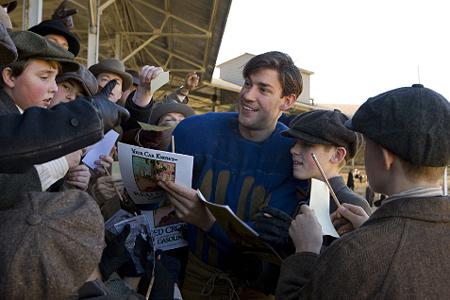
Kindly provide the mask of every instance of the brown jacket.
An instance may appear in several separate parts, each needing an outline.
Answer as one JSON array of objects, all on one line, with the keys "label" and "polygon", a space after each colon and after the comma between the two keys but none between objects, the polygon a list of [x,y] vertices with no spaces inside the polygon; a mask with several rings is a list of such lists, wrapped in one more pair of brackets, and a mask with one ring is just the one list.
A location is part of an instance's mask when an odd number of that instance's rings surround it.
[{"label": "brown jacket", "polygon": [[283,262],[277,289],[277,299],[385,299],[448,299],[450,295],[450,197],[433,197],[431,198],[406,198],[395,200],[380,207],[362,227],[336,241],[319,256],[311,253],[302,253],[291,256]]}]

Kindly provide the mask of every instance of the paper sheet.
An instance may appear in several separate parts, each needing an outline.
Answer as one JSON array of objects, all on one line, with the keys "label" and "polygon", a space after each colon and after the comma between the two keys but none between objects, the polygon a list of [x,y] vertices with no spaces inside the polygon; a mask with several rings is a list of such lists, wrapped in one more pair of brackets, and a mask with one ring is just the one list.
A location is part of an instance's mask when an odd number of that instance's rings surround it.
[{"label": "paper sheet", "polygon": [[169,82],[169,71],[165,72],[160,73],[156,78],[154,78],[151,82],[151,92],[154,93],[162,86],[168,82]]},{"label": "paper sheet", "polygon": [[86,165],[92,169],[95,170],[97,167],[94,162],[99,159],[99,155],[109,155],[116,141],[120,134],[114,131],[115,130],[110,130],[104,137],[103,139],[95,144],[85,156],[82,161]]},{"label": "paper sheet", "polygon": [[330,195],[329,190],[325,182],[316,179],[312,179],[311,182],[310,205],[309,203],[310,208],[314,209],[319,222],[322,227],[323,235],[329,235],[338,238],[339,236],[334,227],[331,221],[329,208],[330,204]]}]

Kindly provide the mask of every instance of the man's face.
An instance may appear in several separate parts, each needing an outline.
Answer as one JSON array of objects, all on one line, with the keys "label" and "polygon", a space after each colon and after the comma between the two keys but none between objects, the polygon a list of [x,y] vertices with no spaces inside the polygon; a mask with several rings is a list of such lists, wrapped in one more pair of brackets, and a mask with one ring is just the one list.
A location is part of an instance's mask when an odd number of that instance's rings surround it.
[{"label": "man's face", "polygon": [[10,94],[17,105],[24,110],[30,107],[40,107],[47,108],[50,104],[50,103],[58,89],[55,79],[58,73],[57,63],[51,63],[41,60],[31,60],[22,73],[16,77],[11,77],[11,85],[7,85],[10,90]]},{"label": "man's face", "polygon": [[292,156],[293,166],[293,176],[298,179],[302,179],[303,180],[313,178],[323,180],[323,179],[319,170],[313,159],[311,154],[314,153],[326,174],[330,174],[331,170],[329,169],[334,166],[330,163],[330,159],[332,158],[335,148],[334,146],[328,147],[324,145],[316,144],[307,144],[301,141],[297,140],[296,144],[289,150]]},{"label": "man's face", "polygon": [[48,40],[56,44],[67,51],[68,51],[69,47],[67,39],[64,36],[56,34],[48,34],[44,37]]},{"label": "man's face", "polygon": [[116,80],[118,82],[117,83],[114,88],[111,92],[108,98],[111,101],[115,103],[122,97],[122,86],[123,82],[122,78],[118,75],[113,73],[101,73],[97,75],[97,79],[100,90],[110,81],[112,80]]},{"label": "man's face", "polygon": [[79,96],[83,95],[83,89],[81,85],[76,81],[72,80],[67,80],[69,81],[64,81],[58,84],[58,90],[52,100],[49,107],[50,108],[60,103],[64,103],[69,102],[75,100],[77,96]]},{"label": "man's face", "polygon": [[247,78],[246,78],[238,99],[237,108],[238,109],[240,130],[253,131],[273,130],[282,111],[290,107],[290,105],[285,106],[288,101],[286,96],[282,96],[282,87],[279,78],[278,71],[270,69],[261,69],[256,71]]}]

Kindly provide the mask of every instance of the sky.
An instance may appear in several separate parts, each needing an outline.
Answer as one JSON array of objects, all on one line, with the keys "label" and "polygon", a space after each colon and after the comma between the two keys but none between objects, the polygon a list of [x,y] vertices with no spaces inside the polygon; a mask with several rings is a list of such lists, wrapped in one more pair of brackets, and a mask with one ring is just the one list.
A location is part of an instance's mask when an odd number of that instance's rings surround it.
[{"label": "sky", "polygon": [[246,52],[256,54],[274,50],[282,51],[290,55],[298,67],[314,72],[311,78],[311,96],[316,103],[360,104],[370,97],[394,88],[411,85],[419,82],[428,87],[433,89],[450,100],[450,18],[447,14],[450,10],[450,2],[443,0],[375,0],[371,1],[361,0],[233,0],[229,14],[217,61],[217,65]]}]

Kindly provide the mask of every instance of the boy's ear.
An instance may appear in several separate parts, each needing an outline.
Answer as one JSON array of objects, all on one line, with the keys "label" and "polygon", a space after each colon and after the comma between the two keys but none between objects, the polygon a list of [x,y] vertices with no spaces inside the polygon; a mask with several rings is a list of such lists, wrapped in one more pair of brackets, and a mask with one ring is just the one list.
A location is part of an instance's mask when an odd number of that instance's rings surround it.
[{"label": "boy's ear", "polygon": [[294,104],[297,98],[294,93],[289,95],[284,97],[285,99],[281,106],[280,105],[280,110],[282,111],[286,111],[291,108]]},{"label": "boy's ear", "polygon": [[337,164],[338,164],[345,159],[345,157],[347,153],[346,149],[343,147],[337,147],[334,152],[333,157],[332,155],[331,162]]},{"label": "boy's ear", "polygon": [[15,86],[15,79],[17,79],[13,76],[12,75],[12,69],[9,67],[7,67],[2,70],[2,78],[5,85],[9,88],[14,88]]},{"label": "boy's ear", "polygon": [[384,167],[387,171],[390,170],[393,164],[395,159],[395,155],[388,150],[382,147],[381,148],[383,159],[383,163]]}]

